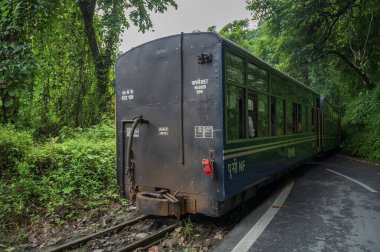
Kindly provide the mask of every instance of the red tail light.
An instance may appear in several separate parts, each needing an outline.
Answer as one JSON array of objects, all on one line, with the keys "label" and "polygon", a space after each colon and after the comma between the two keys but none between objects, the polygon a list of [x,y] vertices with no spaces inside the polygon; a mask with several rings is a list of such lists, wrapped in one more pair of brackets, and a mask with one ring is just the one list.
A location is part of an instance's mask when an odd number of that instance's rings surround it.
[{"label": "red tail light", "polygon": [[205,175],[208,176],[213,176],[213,160],[209,159],[203,159],[202,162],[202,167]]}]

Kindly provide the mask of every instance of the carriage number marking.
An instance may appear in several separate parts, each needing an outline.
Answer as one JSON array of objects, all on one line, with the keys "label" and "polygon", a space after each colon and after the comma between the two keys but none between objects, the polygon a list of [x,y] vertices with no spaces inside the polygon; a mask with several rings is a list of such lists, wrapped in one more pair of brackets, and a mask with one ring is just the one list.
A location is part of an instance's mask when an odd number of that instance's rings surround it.
[{"label": "carriage number marking", "polygon": [[129,100],[133,100],[134,98],[134,90],[132,89],[128,89],[123,91],[122,92],[121,100],[124,101]]},{"label": "carriage number marking", "polygon": [[288,158],[291,158],[296,156],[296,152],[295,147],[291,147],[293,148],[289,148],[288,151]]},{"label": "carriage number marking", "polygon": [[195,134],[195,138],[213,138],[213,126],[195,126],[195,130],[194,128]]},{"label": "carriage number marking", "polygon": [[[136,128],[134,132],[133,138],[134,137],[139,137],[139,128]],[[127,137],[129,137],[131,132],[131,129],[133,128],[129,127],[126,129],[126,133]]]},{"label": "carriage number marking", "polygon": [[169,132],[168,134],[168,129],[170,128],[166,127],[159,127],[158,130],[158,135],[161,136],[168,136]]},{"label": "carriage number marking", "polygon": [[196,94],[203,94],[203,89],[204,91],[207,87],[208,81],[208,79],[202,79],[202,81],[199,77],[197,80],[194,80],[191,82],[193,86],[196,91]]},{"label": "carriage number marking", "polygon": [[235,176],[238,173],[243,173],[245,169],[245,160],[238,161],[236,160],[238,159],[234,158],[232,163],[227,164],[227,168],[229,173],[229,179],[232,180],[234,174]]}]

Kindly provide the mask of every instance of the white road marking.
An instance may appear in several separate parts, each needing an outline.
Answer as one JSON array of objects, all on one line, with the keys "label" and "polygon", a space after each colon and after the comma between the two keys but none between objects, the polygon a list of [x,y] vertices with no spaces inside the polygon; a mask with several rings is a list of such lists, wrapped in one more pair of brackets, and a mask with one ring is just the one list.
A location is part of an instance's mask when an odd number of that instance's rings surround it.
[{"label": "white road marking", "polygon": [[377,191],[368,186],[361,182],[345,175],[329,169],[326,169],[326,170],[341,176],[356,183],[361,186],[370,191],[370,192],[377,193]]},{"label": "white road marking", "polygon": [[371,162],[358,159],[345,156],[337,154],[336,156],[342,158],[354,161],[363,163],[372,165],[376,166],[380,166],[380,164]]},{"label": "white road marking", "polygon": [[[279,207],[273,208],[275,207],[270,207],[264,214],[257,222],[240,241],[233,249],[232,252],[247,252],[259,237],[280,209]],[[272,206],[282,206],[289,194],[293,186],[294,182],[295,181],[291,181],[282,191],[273,203]]]},{"label": "white road marking", "polygon": [[379,175],[380,175],[380,173],[376,173]]}]

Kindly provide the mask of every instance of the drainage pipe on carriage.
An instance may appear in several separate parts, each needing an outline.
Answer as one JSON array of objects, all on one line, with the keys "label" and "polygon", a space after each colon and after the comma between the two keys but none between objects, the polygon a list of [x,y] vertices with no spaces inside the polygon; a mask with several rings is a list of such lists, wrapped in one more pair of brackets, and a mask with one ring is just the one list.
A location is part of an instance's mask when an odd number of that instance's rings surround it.
[{"label": "drainage pipe on carriage", "polygon": [[143,116],[138,116],[131,120],[124,121],[124,122],[129,123],[133,123],[130,131],[128,143],[127,148],[128,152],[127,153],[127,164],[126,171],[124,170],[123,174],[125,174],[126,173],[128,177],[128,181],[130,185],[129,190],[130,200],[132,204],[134,204],[136,199],[136,195],[138,191],[138,188],[136,184],[135,185],[134,167],[132,146],[134,135],[134,133],[139,123],[149,123],[149,121],[143,119]]}]

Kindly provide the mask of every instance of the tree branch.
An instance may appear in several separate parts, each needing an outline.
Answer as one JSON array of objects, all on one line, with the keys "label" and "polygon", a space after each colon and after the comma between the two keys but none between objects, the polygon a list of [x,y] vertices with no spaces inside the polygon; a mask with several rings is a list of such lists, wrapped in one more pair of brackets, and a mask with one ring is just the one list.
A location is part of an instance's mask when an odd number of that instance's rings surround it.
[{"label": "tree branch", "polygon": [[318,48],[322,48],[323,46],[330,37],[332,33],[334,27],[341,16],[346,13],[346,11],[352,8],[355,2],[355,0],[351,0],[348,4],[341,9],[335,14],[330,16],[334,18],[332,23],[329,27],[326,35],[323,40],[319,43],[317,45]]},{"label": "tree branch", "polygon": [[337,51],[331,50],[327,51],[325,51],[324,54],[331,54],[335,55],[343,61],[351,68],[352,68],[357,75],[362,79],[367,89],[369,90],[373,89],[374,85],[370,81],[368,77],[363,71],[363,70],[355,66],[346,56],[341,53]]}]

